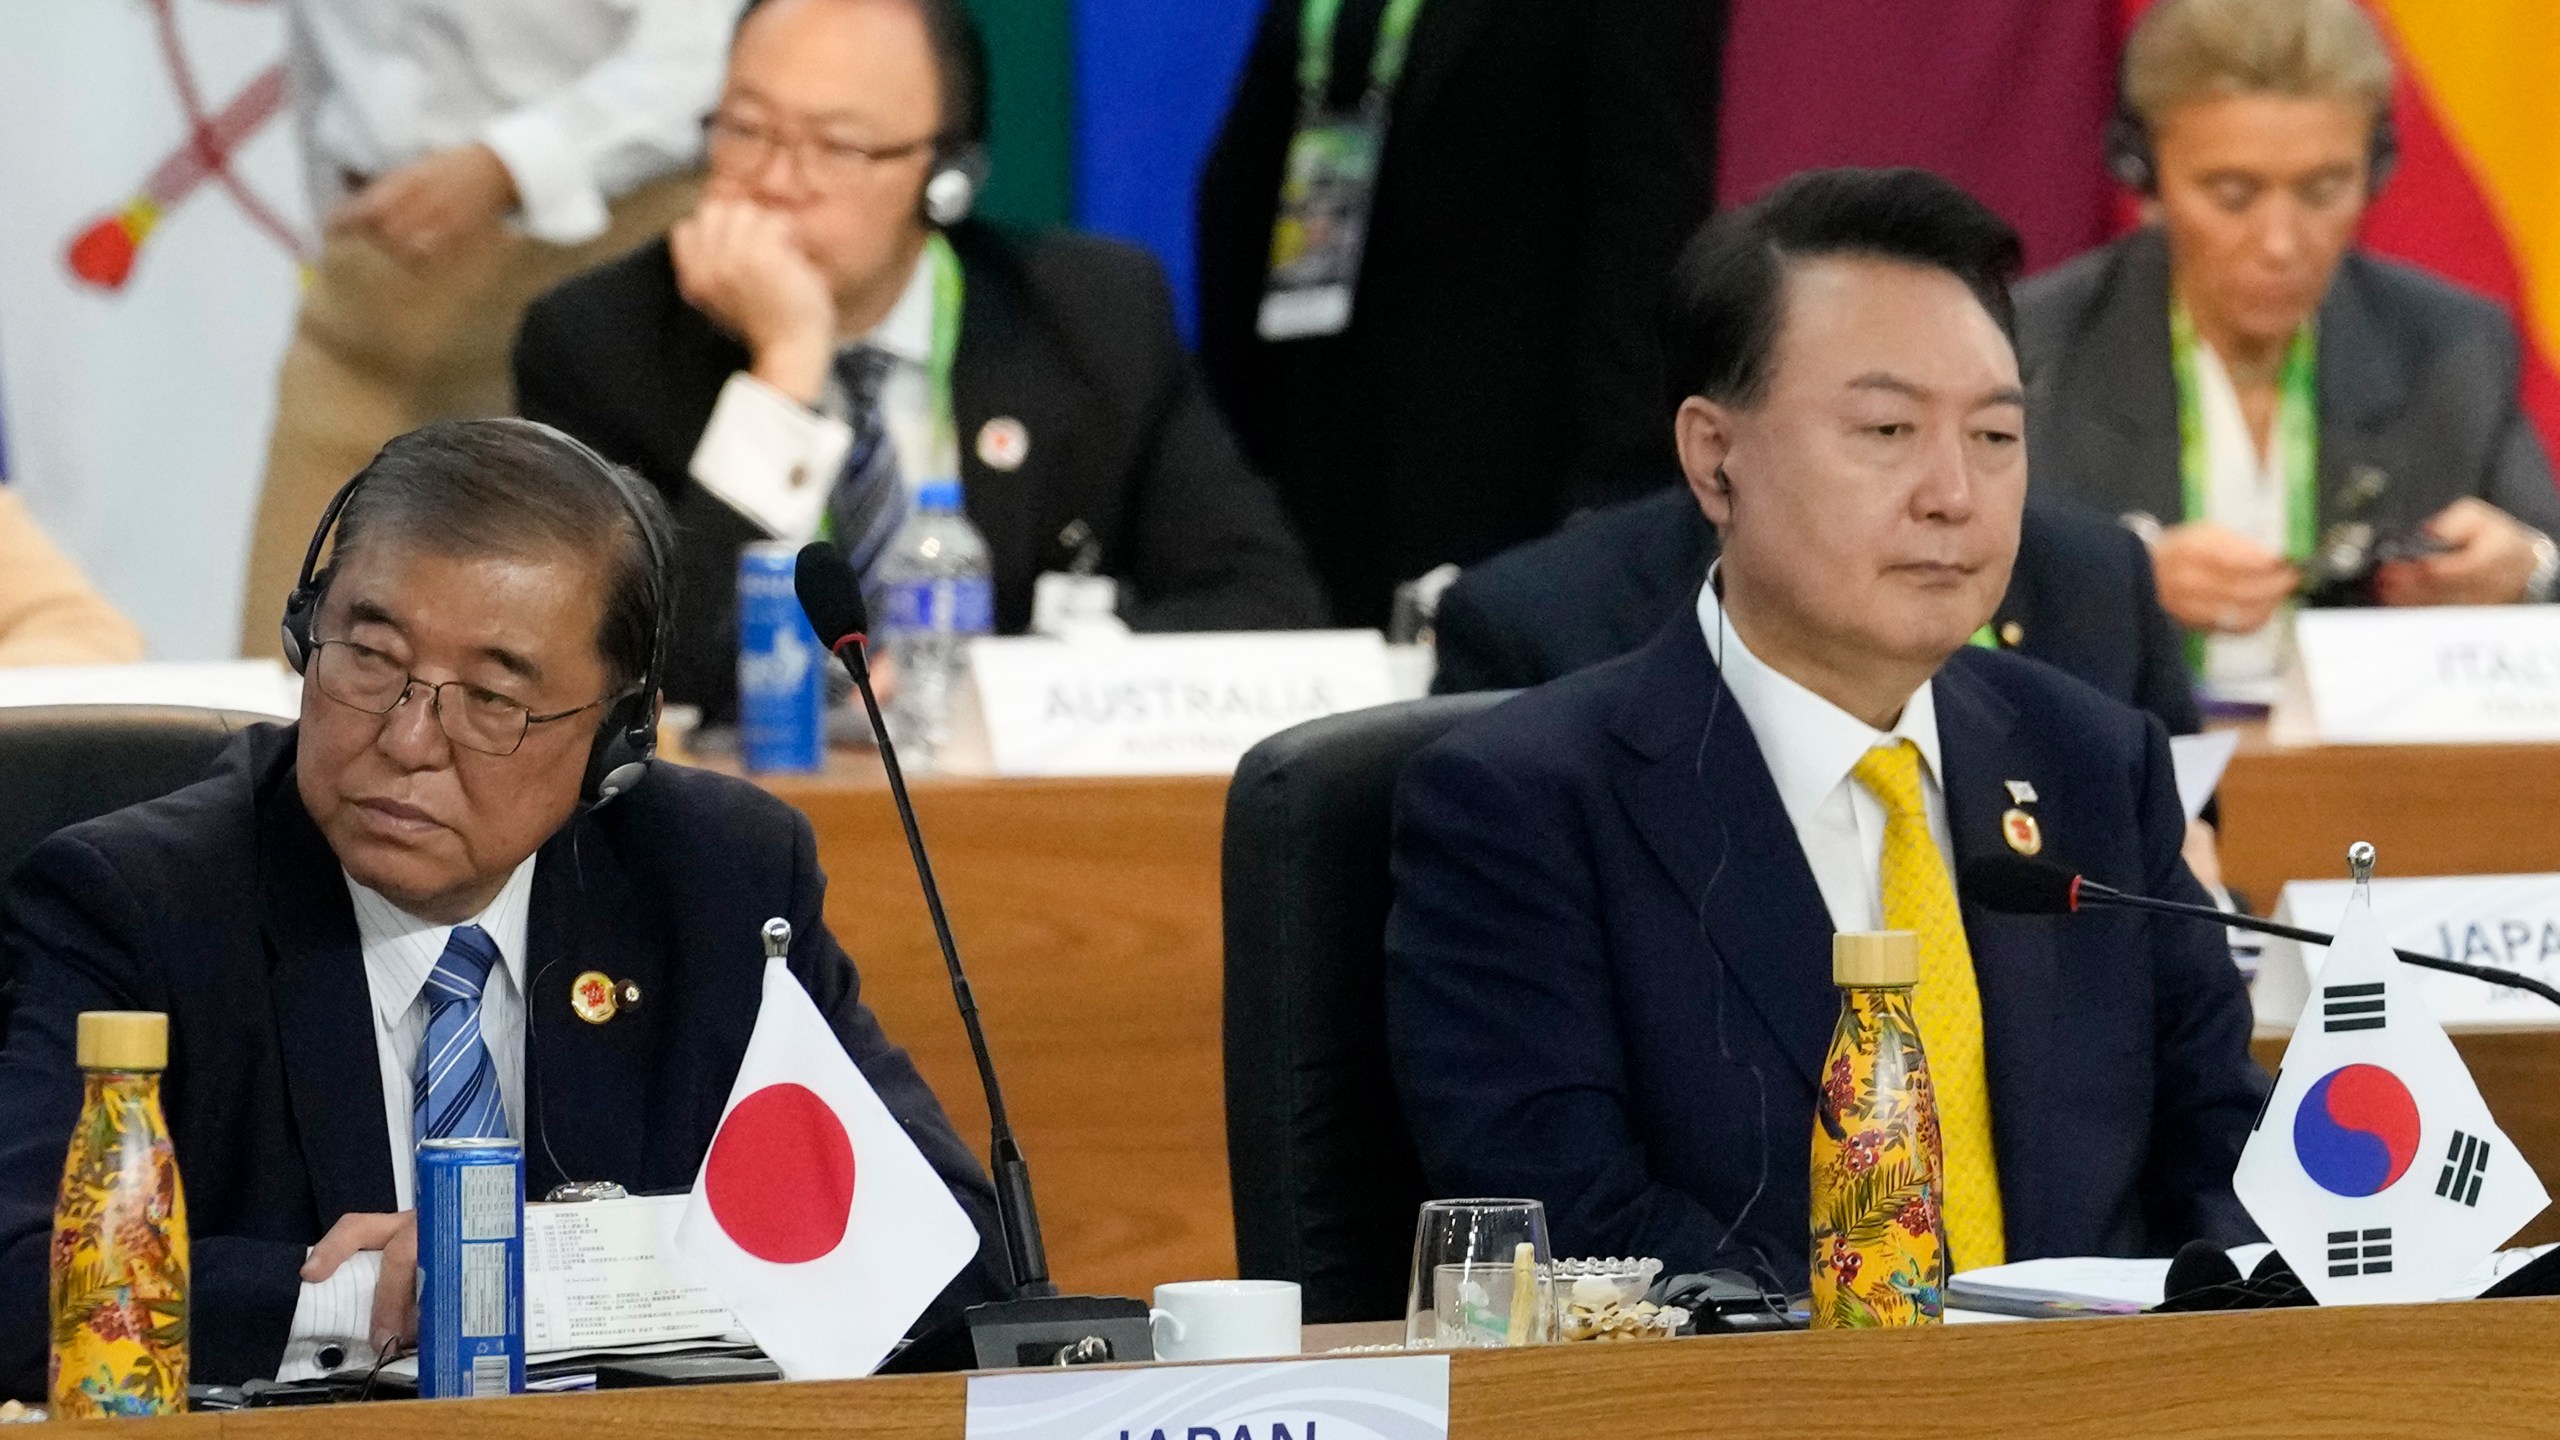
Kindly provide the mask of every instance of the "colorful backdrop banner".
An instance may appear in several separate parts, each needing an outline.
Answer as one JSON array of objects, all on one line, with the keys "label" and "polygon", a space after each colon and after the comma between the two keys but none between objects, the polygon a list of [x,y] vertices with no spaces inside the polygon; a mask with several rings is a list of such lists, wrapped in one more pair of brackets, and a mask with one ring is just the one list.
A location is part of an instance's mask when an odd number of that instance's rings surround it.
[{"label": "colorful backdrop banner", "polygon": [[2560,55],[2560,6],[2546,0],[2367,0],[2390,36],[2400,67],[2394,111],[2403,150],[2397,171],[2369,215],[2365,238],[2374,249],[2427,267],[2500,300],[2514,313],[2526,344],[2524,403],[2548,451],[2560,456],[2560,385],[2552,366],[2560,351],[2560,86],[2553,85],[2552,64]]},{"label": "colorful backdrop banner", "polygon": [[0,350],[10,478],[54,537],[143,629],[159,659],[214,659],[236,654],[237,598],[255,489],[261,478],[277,366],[293,321],[306,203],[289,126],[280,119],[283,16],[273,0],[103,0],[85,4],[0,6],[0,88],[19,123],[0,127]]}]

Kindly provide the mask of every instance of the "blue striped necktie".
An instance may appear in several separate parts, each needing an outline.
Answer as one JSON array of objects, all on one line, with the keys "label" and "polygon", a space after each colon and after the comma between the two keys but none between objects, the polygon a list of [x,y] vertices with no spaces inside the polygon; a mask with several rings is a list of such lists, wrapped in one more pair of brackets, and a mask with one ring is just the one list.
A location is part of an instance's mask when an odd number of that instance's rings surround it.
[{"label": "blue striped necktie", "polygon": [[510,1136],[496,1069],[481,1032],[481,997],[491,971],[501,958],[488,932],[475,925],[456,926],[423,991],[430,1008],[414,1088],[414,1135],[418,1141],[456,1137],[488,1138]]},{"label": "blue striped necktie", "polygon": [[827,504],[834,537],[857,576],[868,582],[871,571],[907,514],[906,491],[881,409],[881,395],[896,360],[886,352],[872,345],[853,345],[840,352],[833,370],[848,399],[855,438]]}]

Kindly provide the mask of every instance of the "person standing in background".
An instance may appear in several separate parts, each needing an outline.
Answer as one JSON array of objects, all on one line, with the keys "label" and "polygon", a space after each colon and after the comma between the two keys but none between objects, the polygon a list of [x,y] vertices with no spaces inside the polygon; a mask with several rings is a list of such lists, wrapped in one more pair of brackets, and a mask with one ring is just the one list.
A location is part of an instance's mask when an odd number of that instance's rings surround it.
[{"label": "person standing in background", "polygon": [[2196,648],[2207,698],[2254,704],[2272,700],[2289,651],[2291,607],[2308,604],[2493,604],[2552,600],[2560,590],[2560,491],[2520,405],[2520,341],[2496,304],[2429,275],[2355,250],[2358,225],[2393,161],[2391,56],[2370,18],[2351,0],[2160,0],[2130,36],[2108,163],[2145,200],[2146,228],[2019,287],[2019,348],[2030,386],[2035,484],[2116,513],[2151,545],[2162,605],[2201,641]]},{"label": "person standing in background", "polygon": [[93,588],[77,567],[49,541],[16,495],[0,485],[0,666],[38,666],[132,662],[142,660],[145,648],[140,633]]},{"label": "person standing in background", "polygon": [[1203,362],[1253,464],[1277,484],[1344,624],[1383,624],[1397,584],[1447,562],[1468,563],[1546,532],[1572,510],[1677,478],[1667,432],[1648,400],[1660,388],[1653,302],[1681,244],[1712,207],[1722,0],[1601,0],[1505,4],[1492,0],[1270,0],[1202,181],[1197,212]]},{"label": "person standing in background", "polygon": [[392,437],[433,419],[510,414],[507,352],[526,304],[554,283],[658,235],[693,203],[702,117],[715,97],[738,0],[293,0],[287,7],[292,96],[322,240],[279,379],[277,413],[243,596],[243,653],[274,653],[273,611],[291,583],[313,520],[331,493]]}]

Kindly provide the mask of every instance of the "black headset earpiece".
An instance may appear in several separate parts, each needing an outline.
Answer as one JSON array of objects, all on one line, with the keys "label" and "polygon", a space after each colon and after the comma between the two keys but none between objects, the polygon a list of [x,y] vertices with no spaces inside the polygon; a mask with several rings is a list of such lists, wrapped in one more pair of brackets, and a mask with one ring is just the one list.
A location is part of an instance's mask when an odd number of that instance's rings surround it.
[{"label": "black headset earpiece", "polygon": [[[634,488],[638,481],[577,438],[541,422],[512,418],[493,422],[529,427],[581,457],[605,480],[625,508],[647,554],[651,593],[651,632],[648,663],[636,689],[612,701],[595,738],[581,783],[580,808],[593,808],[623,793],[644,780],[656,750],[659,696],[666,643],[668,558]],[[319,519],[281,620],[281,637],[286,660],[297,674],[306,673],[313,647],[312,627],[328,575],[318,561],[346,506],[362,484],[366,472],[361,471],[335,493]]]},{"label": "black headset earpiece", "polygon": [[294,587],[287,597],[281,623],[281,642],[286,661],[297,675],[306,673],[312,647],[311,630],[320,594],[325,588],[326,575],[318,567],[319,556],[344,507],[363,480],[365,472],[361,471],[342,485],[327,504],[309,544]]}]

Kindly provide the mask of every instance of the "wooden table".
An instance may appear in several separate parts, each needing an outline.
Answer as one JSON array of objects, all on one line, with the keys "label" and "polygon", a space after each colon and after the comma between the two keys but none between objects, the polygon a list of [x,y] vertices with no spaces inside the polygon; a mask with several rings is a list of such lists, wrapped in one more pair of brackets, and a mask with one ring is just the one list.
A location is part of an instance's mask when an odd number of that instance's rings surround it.
[{"label": "wooden table", "polygon": [[[1450,1440],[1493,1440],[1633,1434],[1675,1440],[1794,1435],[1976,1436],[1989,1440],[2172,1434],[2200,1437],[2518,1437],[2546,1434],[2560,1405],[2560,1370],[2546,1358],[2560,1343],[2560,1299],[2423,1305],[1703,1338],[1644,1345],[1581,1345],[1456,1352],[1450,1362]],[[966,1380],[957,1375],[819,1383],[704,1387],[204,1415],[160,1421],[101,1422],[98,1432],[149,1440],[437,1440],[550,1440],[573,1434],[637,1435],[659,1440],[860,1436],[867,1440],[963,1440]]]},{"label": "wooden table", "polygon": [[2378,874],[2406,876],[2560,871],[2560,746],[2494,745],[2277,747],[2255,733],[2245,736],[2220,787],[2223,868],[2226,880],[2266,909],[2288,879],[2344,879],[2346,846],[2361,838],[2378,847]]},{"label": "wooden table", "polygon": [[[1219,850],[1225,792],[1223,777],[1142,780],[920,780],[915,797],[1041,1197],[1054,1273],[1064,1286],[1145,1297],[1156,1282],[1235,1273],[1222,1103]],[[2386,875],[2560,869],[2560,747],[2280,748],[2244,740],[2222,785],[2225,874],[2265,904],[2286,879],[2338,876],[2349,840],[2374,841]],[[828,920],[861,962],[870,998],[893,1036],[909,1048],[967,1138],[984,1147],[985,1112],[890,800],[870,765],[842,759],[828,776],[770,784],[812,818],[831,889]],[[2560,1194],[2560,1038],[2530,1034],[2464,1037],[2461,1043],[2503,1125]],[[2528,1233],[2560,1240],[2560,1220]]]}]

